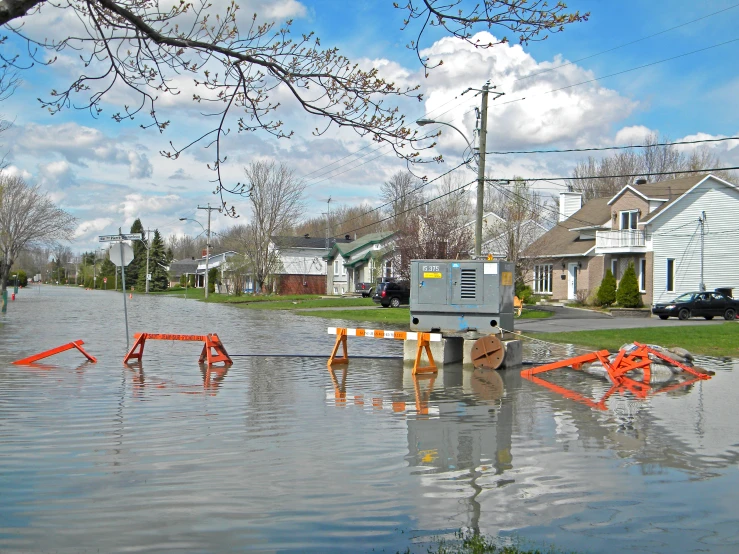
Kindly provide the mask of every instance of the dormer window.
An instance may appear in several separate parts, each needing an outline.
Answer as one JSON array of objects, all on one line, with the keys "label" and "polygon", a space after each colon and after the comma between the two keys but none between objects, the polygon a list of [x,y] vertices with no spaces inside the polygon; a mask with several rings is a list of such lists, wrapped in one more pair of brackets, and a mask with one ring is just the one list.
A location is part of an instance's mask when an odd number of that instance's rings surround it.
[{"label": "dormer window", "polygon": [[639,210],[632,210],[628,211],[620,211],[620,223],[621,221],[620,230],[637,230],[638,226],[638,222]]}]

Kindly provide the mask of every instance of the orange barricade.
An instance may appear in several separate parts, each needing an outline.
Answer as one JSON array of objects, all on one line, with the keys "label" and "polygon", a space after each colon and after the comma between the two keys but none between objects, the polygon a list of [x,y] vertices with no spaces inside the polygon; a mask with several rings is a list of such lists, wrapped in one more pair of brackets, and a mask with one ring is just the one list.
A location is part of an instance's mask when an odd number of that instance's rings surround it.
[{"label": "orange barricade", "polygon": [[[620,350],[612,362],[609,360],[610,353],[607,349],[567,359],[526,370],[521,373],[522,377],[570,399],[584,404],[594,409],[607,410],[606,401],[613,393],[629,391],[637,398],[644,399],[651,393],[665,392],[689,385],[697,381],[710,379],[710,375],[679,362],[646,345],[634,342],[635,348],[629,351]],[[590,399],[574,391],[547,381],[537,376],[538,374],[569,367],[579,371],[585,363],[600,362],[609,374],[610,380],[613,384],[600,400]],[[650,386],[652,360],[650,356],[658,358],[668,364],[673,365],[693,376],[684,381],[654,390]],[[638,369],[642,371],[641,381],[635,380],[629,373]]]},{"label": "orange barricade", "polygon": [[[418,342],[413,370],[412,374],[433,372],[437,372],[437,367],[430,349],[430,342],[441,342],[442,336],[438,333],[416,332],[364,329],[339,328],[329,327],[328,333],[338,336],[327,364],[330,368],[334,364],[343,364],[348,363],[347,344],[347,337],[352,336],[401,340],[417,340]],[[425,366],[420,365],[422,355],[425,350],[429,364]],[[343,357],[336,356],[341,345]]]},{"label": "orange barricade", "polygon": [[81,340],[78,340],[37,354],[23,359],[11,362],[16,365],[24,365],[33,363],[37,361],[68,350],[75,349],[79,350],[88,360],[94,363],[97,362],[96,358],[87,353],[81,346],[85,342]]},{"label": "orange barricade", "polygon": [[148,333],[137,333],[133,336],[136,340],[133,346],[124,358],[124,363],[128,364],[130,360],[136,360],[141,361],[146,340],[194,341],[197,342],[204,342],[203,349],[199,358],[199,363],[203,363],[207,360],[208,365],[222,362],[226,365],[233,365],[232,360],[225,349],[217,334],[199,335],[184,335],[170,334]]}]

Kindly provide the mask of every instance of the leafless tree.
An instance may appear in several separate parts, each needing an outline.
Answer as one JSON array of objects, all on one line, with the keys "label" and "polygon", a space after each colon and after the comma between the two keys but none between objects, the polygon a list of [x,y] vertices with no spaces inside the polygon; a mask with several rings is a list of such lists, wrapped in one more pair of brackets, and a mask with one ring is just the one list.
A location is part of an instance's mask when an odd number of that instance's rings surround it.
[{"label": "leafless tree", "polygon": [[490,185],[486,195],[486,211],[494,211],[502,218],[489,231],[485,240],[491,253],[499,253],[515,264],[516,275],[520,280],[530,268],[532,258],[523,256],[523,252],[543,234],[551,221],[555,210],[549,205],[547,199],[523,180],[517,179],[507,186],[499,185]]},{"label": "leafless tree", "polygon": [[35,244],[55,244],[59,241],[71,239],[77,219],[55,205],[46,195],[39,192],[39,186],[29,186],[21,177],[0,174],[0,253],[3,257],[0,267],[1,292],[5,292],[8,276],[18,254],[27,246]]},{"label": "leafless tree", "polygon": [[[571,190],[582,192],[584,201],[599,197],[614,195],[626,185],[634,182],[637,177],[621,177],[625,175],[641,175],[649,182],[659,181],[689,175],[686,171],[694,171],[722,166],[719,157],[713,155],[705,148],[696,150],[689,155],[670,144],[667,138],[660,139],[655,132],[645,138],[640,148],[628,149],[600,159],[589,157],[575,166],[572,177],[567,183]],[[730,180],[735,180],[734,172],[720,171],[715,173],[720,177]]]},{"label": "leafless tree", "polygon": [[293,228],[292,234],[298,236],[308,234],[312,237],[318,238],[326,236],[328,230],[329,237],[342,237],[347,234],[351,236],[376,232],[385,229],[380,221],[382,217],[382,212],[364,201],[360,205],[350,206],[341,204],[331,208],[330,217],[330,224],[327,228],[327,219],[325,215],[307,219]]},{"label": "leafless tree", "polygon": [[303,198],[305,183],[294,174],[286,165],[260,161],[251,164],[245,168],[246,178],[250,191],[249,199],[251,214],[251,222],[243,228],[242,250],[248,258],[254,270],[255,282],[260,290],[278,267],[279,259],[272,245],[273,237],[281,234],[301,217],[303,209]]},{"label": "leafless tree", "polygon": [[380,197],[384,204],[388,204],[385,209],[387,214],[392,217],[392,226],[396,228],[403,227],[407,218],[412,216],[412,211],[421,204],[423,198],[423,194],[421,189],[422,181],[408,171],[398,171],[387,181],[382,184],[380,188]]}]

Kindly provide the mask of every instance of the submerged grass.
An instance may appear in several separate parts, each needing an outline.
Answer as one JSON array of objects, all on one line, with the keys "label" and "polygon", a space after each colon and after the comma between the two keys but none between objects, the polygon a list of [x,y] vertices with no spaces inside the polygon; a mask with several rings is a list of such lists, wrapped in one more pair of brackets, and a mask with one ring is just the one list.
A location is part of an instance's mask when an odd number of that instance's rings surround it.
[{"label": "submerged grass", "polygon": [[[527,548],[518,540],[511,543],[503,543],[498,539],[469,531],[457,531],[453,539],[440,539],[426,549],[427,554],[562,554],[562,551],[553,547],[542,548]],[[409,547],[403,554],[411,554]]]},{"label": "submerged grass", "polygon": [[536,338],[547,341],[571,344],[598,349],[618,350],[623,344],[636,341],[668,347],[679,346],[695,354],[712,356],[739,357],[739,323],[727,322],[720,325],[694,325],[659,327],[551,333],[530,333]]},{"label": "submerged grass", "polygon": [[350,310],[326,310],[296,311],[298,315],[355,321],[361,321],[396,324],[403,325],[409,328],[410,322],[410,317],[409,308],[385,309],[379,308],[369,308],[365,310],[354,309]]}]

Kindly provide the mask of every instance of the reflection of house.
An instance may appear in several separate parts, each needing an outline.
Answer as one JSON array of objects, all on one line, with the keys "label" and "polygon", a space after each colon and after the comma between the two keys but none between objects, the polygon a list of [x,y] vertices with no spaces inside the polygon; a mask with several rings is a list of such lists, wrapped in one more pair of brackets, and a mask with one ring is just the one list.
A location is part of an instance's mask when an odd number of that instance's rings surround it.
[{"label": "reflection of house", "polygon": [[701,282],[701,267],[706,288],[710,290],[722,286],[739,287],[739,252],[735,247],[736,225],[733,220],[739,208],[739,192],[736,186],[713,176],[695,176],[652,183],[639,182],[626,186],[611,198],[596,198],[582,206],[580,193],[566,192],[560,194],[560,222],[529,248],[526,254],[535,261],[527,280],[537,294],[549,295],[558,299],[573,299],[596,291],[607,268],[619,280],[630,263],[634,265],[644,304],[668,300],[684,292],[698,289]]},{"label": "reflection of house", "polygon": [[348,243],[335,243],[325,258],[328,264],[327,285],[326,290],[327,294],[342,294],[354,291],[356,283],[367,282],[373,282],[380,277],[394,277],[396,273],[391,256],[393,248],[394,232],[378,232],[368,234]]},{"label": "reflection of house", "polygon": [[[279,264],[274,274],[275,278],[274,282],[275,292],[282,294],[325,294],[327,278],[326,273],[327,266],[325,257],[327,251],[325,238],[314,238],[307,236],[278,236],[272,237],[272,247],[279,257]],[[329,243],[334,244],[348,243],[350,239],[335,239],[331,238]]]},{"label": "reflection of house", "polygon": [[189,275],[195,275],[200,260],[193,257],[171,262],[169,268],[169,273],[170,287],[179,286],[181,277],[189,278]]}]

